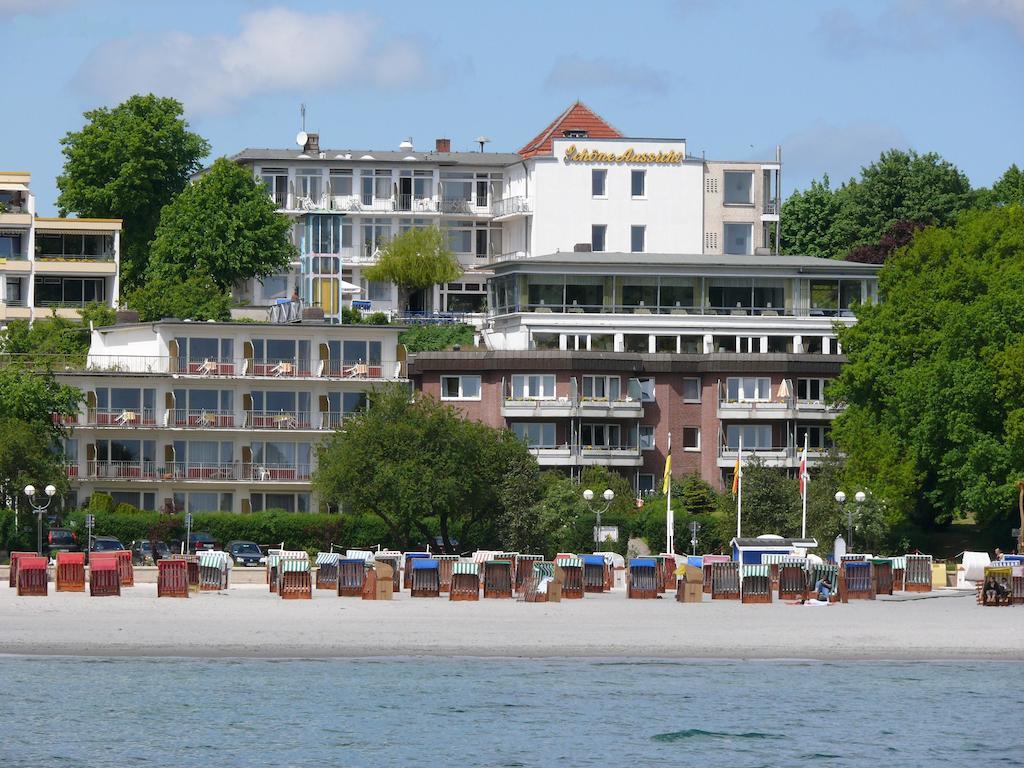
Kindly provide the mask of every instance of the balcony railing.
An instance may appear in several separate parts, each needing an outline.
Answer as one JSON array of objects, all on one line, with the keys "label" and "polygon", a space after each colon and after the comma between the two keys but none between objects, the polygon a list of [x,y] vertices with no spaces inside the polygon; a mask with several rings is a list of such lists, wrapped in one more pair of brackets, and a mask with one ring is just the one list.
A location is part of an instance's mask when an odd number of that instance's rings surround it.
[{"label": "balcony railing", "polygon": [[121,408],[107,409],[93,408],[87,410],[86,424],[90,426],[102,426],[131,428],[132,427],[155,427],[157,423],[154,408]]},{"label": "balcony railing", "polygon": [[492,206],[492,212],[495,217],[499,217],[517,214],[524,214],[532,212],[532,204],[530,200],[524,196],[515,196],[500,199],[494,202]]},{"label": "balcony railing", "polygon": [[27,253],[21,252],[9,254],[0,258],[6,259],[8,261],[27,261],[28,257]]},{"label": "balcony railing", "polygon": [[766,215],[778,215],[780,210],[779,200],[775,199],[763,201],[762,213]]},{"label": "balcony railing", "polygon": [[345,414],[342,412],[329,411],[331,412],[321,412],[321,419],[320,428],[324,430],[336,430],[341,428],[344,422]]},{"label": "balcony railing", "polygon": [[311,478],[311,464],[270,464],[238,462],[211,463],[193,462],[171,462],[158,464],[152,461],[114,461],[92,460],[87,462],[87,474],[90,479],[126,479],[156,481],[209,481],[304,482]]},{"label": "balcony railing", "polygon": [[92,460],[87,463],[87,470],[89,478],[102,479],[156,479],[158,475],[156,463],[152,461],[123,461]]},{"label": "balcony railing", "polygon": [[167,412],[166,427],[189,427],[202,429],[225,428],[233,428],[235,424],[235,412],[204,409],[172,409]]},{"label": "balcony railing", "polygon": [[86,262],[114,262],[114,253],[90,254],[53,254],[36,251],[35,258],[36,261],[63,261]]},{"label": "balcony railing", "polygon": [[373,362],[365,362],[361,360],[350,361],[340,360],[321,361],[322,367],[321,376],[333,378],[354,379],[375,379],[388,378],[387,363],[379,361]]},{"label": "balcony railing", "polygon": [[160,468],[159,475],[160,480],[196,480],[219,481],[235,481],[246,479],[242,465],[238,462],[209,463],[197,462],[171,462]]},{"label": "balcony railing", "polygon": [[64,465],[65,467],[65,476],[69,479],[77,479],[79,476],[79,465],[77,461],[66,461]]},{"label": "balcony railing", "polygon": [[245,426],[254,429],[312,429],[310,413],[306,411],[288,411],[246,410],[245,415]]},{"label": "balcony railing", "polygon": [[307,464],[294,465],[272,464],[263,464],[254,462],[250,465],[245,465],[248,473],[247,479],[260,482],[289,481],[308,481],[311,476],[311,466]]},{"label": "balcony railing", "polygon": [[311,363],[309,359],[297,358],[259,358],[252,361],[250,375],[263,377],[288,378],[304,378],[312,376]]}]

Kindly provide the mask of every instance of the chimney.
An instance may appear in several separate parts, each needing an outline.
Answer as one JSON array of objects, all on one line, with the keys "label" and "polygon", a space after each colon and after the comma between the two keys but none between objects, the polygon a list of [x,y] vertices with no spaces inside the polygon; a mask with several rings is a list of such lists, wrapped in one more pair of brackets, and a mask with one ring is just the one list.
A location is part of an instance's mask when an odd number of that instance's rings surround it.
[{"label": "chimney", "polygon": [[307,133],[307,139],[303,147],[303,153],[317,153],[320,151],[319,142],[319,138],[317,133]]},{"label": "chimney", "polygon": [[435,151],[439,153],[450,153],[451,149],[450,138],[437,138],[435,144]]}]

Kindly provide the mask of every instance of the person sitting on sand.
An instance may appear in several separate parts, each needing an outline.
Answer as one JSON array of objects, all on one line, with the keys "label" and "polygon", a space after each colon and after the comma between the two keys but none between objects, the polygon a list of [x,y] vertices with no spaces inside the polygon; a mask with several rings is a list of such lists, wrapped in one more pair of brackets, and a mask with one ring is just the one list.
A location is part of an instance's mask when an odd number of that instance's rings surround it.
[{"label": "person sitting on sand", "polygon": [[834,587],[828,577],[824,577],[816,582],[814,589],[817,599],[827,603],[829,600]]},{"label": "person sitting on sand", "polygon": [[996,598],[998,586],[996,582],[995,577],[990,575],[985,581],[983,589],[983,604],[988,604]]}]

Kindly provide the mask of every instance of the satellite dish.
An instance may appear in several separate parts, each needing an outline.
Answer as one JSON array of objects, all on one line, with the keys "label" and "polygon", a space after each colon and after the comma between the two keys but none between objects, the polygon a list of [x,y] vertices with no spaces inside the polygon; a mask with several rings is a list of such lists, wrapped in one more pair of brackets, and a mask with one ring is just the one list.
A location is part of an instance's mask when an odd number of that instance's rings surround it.
[{"label": "satellite dish", "polygon": [[300,147],[304,147],[307,143],[308,137],[307,133],[304,131],[300,131],[296,136],[296,142]]}]

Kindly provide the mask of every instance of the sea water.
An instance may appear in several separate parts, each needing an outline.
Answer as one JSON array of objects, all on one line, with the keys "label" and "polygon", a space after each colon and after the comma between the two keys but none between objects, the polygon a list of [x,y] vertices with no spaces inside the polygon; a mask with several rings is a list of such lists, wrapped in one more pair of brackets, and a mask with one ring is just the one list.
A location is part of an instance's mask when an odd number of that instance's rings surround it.
[{"label": "sea water", "polygon": [[0,657],[0,766],[339,766],[644,766],[907,766],[977,764],[1024,765],[1024,667],[1012,663],[676,661],[569,659],[396,658],[349,660],[134,659]]}]

